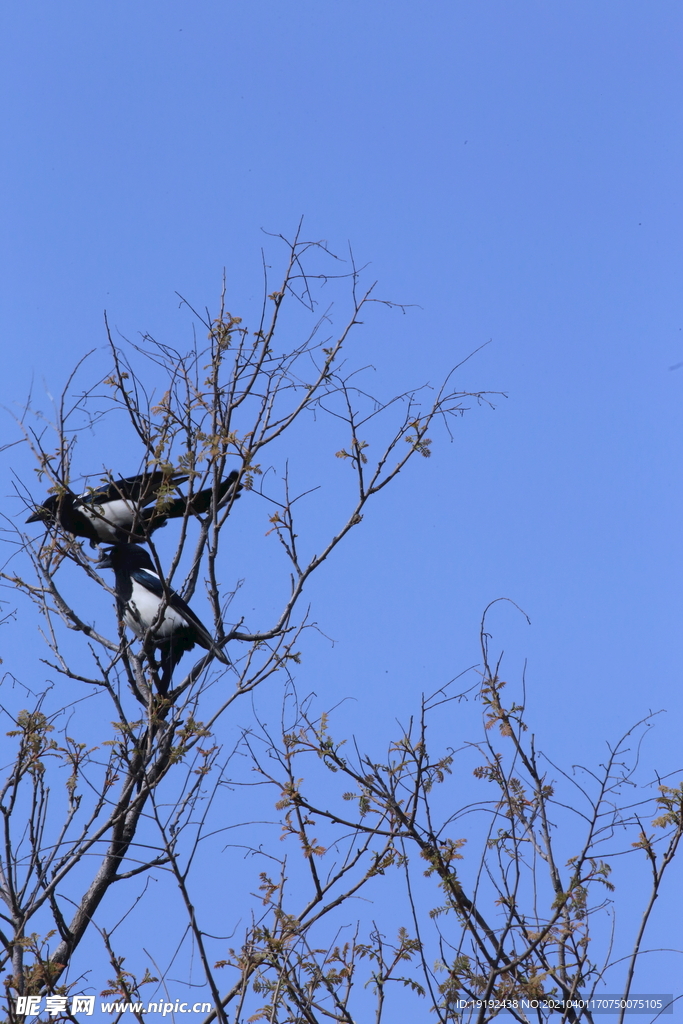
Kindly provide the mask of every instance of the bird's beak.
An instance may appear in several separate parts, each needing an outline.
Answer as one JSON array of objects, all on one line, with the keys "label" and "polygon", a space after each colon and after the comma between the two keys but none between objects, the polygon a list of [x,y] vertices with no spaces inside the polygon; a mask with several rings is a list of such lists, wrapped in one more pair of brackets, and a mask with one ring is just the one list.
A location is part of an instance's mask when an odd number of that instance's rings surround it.
[{"label": "bird's beak", "polygon": [[42,521],[46,520],[49,516],[48,510],[44,509],[42,506],[38,506],[33,514],[27,518],[26,523],[30,523]]},{"label": "bird's beak", "polygon": [[97,563],[99,568],[113,568],[111,557],[111,550],[107,550],[102,553],[100,558]]}]

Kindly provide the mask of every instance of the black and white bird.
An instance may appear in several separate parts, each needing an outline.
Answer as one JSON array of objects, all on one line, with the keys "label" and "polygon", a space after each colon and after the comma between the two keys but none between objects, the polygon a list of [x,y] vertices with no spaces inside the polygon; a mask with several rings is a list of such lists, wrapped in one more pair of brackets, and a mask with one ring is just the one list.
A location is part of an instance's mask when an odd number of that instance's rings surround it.
[{"label": "black and white bird", "polygon": [[115,573],[115,587],[120,616],[128,627],[140,638],[153,644],[160,651],[161,671],[158,690],[163,694],[167,693],[174,669],[184,653],[193,649],[196,644],[215,655],[223,664],[231,664],[207,629],[182,598],[159,577],[149,554],[145,549],[135,544],[123,543],[106,550],[98,566],[113,569]]},{"label": "black and white bird", "polygon": [[[48,497],[27,519],[27,523],[42,521],[49,527],[57,525],[72,535],[88,539],[92,546],[102,543],[143,542],[157,529],[165,525],[168,519],[181,517],[187,514],[202,515],[209,511],[213,497],[213,487],[206,488],[189,497],[184,495],[165,498],[160,505],[156,503],[162,489],[186,482],[188,477],[180,473],[165,473],[161,471],[153,471],[135,476],[113,480],[78,495],[66,488],[59,493]],[[218,508],[239,497],[238,471],[233,470],[217,487]]]}]

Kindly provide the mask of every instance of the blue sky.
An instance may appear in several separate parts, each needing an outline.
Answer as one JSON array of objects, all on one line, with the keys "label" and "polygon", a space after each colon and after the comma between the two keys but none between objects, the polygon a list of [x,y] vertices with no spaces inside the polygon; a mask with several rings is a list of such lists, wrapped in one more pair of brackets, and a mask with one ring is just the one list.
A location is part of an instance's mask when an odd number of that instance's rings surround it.
[{"label": "blue sky", "polygon": [[[462,387],[506,393],[493,410],[475,409],[457,426],[454,443],[436,437],[434,458],[414,466],[380,502],[310,591],[317,621],[336,643],[311,642],[298,681],[330,704],[349,696],[348,726],[360,734],[387,714],[408,716],[420,695],[477,660],[478,619],[490,599],[510,596],[531,616],[531,628],[502,605],[492,616],[494,642],[505,649],[510,679],[518,679],[525,658],[532,727],[559,758],[599,762],[605,744],[652,709],[665,708],[646,753],[653,770],[670,773],[679,766],[681,567],[680,512],[681,407],[683,340],[681,297],[681,6],[671,0],[648,4],[626,0],[435,0],[427,4],[350,0],[342,2],[199,1],[26,2],[1,10],[3,253],[0,367],[1,404],[11,407],[33,386],[56,392],[81,354],[104,343],[103,314],[128,338],[145,331],[169,341],[187,336],[189,321],[175,291],[199,307],[215,304],[225,266],[231,310],[249,308],[260,294],[260,253],[265,231],[291,233],[303,214],[307,232],[341,252],[350,240],[359,262],[370,261],[382,295],[415,308],[373,319],[359,345],[384,393],[440,378],[457,361],[490,340],[462,371]],[[647,979],[655,989],[679,962],[662,953]],[[671,920],[665,945],[681,947],[680,926]]]}]

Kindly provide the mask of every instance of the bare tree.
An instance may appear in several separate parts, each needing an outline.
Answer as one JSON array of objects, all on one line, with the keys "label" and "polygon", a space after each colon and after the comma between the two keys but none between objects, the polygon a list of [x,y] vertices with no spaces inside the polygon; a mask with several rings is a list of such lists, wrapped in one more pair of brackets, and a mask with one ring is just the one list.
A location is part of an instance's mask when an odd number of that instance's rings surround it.
[{"label": "bare tree", "polygon": [[[85,936],[95,932],[99,905],[123,880],[162,869],[173,874],[188,909],[191,930],[219,1016],[226,1019],[186,879],[184,838],[206,797],[206,784],[222,756],[214,732],[235,703],[298,660],[297,646],[308,623],[306,610],[298,611],[306,583],[363,517],[366,506],[417,455],[428,455],[432,422],[460,415],[471,396],[455,391],[448,380],[436,393],[422,388],[384,400],[371,398],[358,384],[357,368],[347,368],[345,350],[365,308],[377,301],[372,286],[362,291],[357,267],[336,261],[321,243],[305,243],[298,235],[287,247],[288,263],[276,291],[267,279],[259,322],[249,328],[227,309],[225,288],[217,315],[195,315],[208,340],[184,353],[147,336],[138,344],[116,343],[108,327],[111,368],[98,382],[78,392],[72,373],[49,428],[29,401],[21,424],[36,461],[40,485],[52,495],[46,535],[38,540],[13,527],[5,536],[13,548],[2,573],[5,583],[34,601],[42,618],[48,668],[69,683],[70,707],[83,694],[107,695],[109,710],[98,701],[99,726],[83,737],[55,725],[63,711],[34,681],[32,707],[8,712],[16,752],[2,791],[3,844],[0,856],[4,963],[11,966],[7,994],[66,993],[74,955]],[[138,645],[127,636],[122,609],[103,626],[91,616],[96,591],[114,594],[96,555],[67,524],[65,502],[82,508],[72,486],[78,462],[77,442],[84,428],[121,429],[121,411],[137,445],[139,474],[162,474],[166,485],[156,490],[146,541],[168,595],[181,568],[185,575],[178,591],[189,602],[202,579],[213,619],[215,646],[188,668],[177,670],[168,694],[160,684],[154,649],[166,606]],[[338,457],[351,463],[355,484],[346,508],[318,553],[303,555],[294,510],[302,495],[292,493],[286,459],[281,488],[264,482],[264,457],[282,463],[281,446],[304,419],[307,432],[324,418],[341,428]],[[237,472],[247,500],[270,505],[270,523],[289,562],[289,582],[271,622],[249,623],[244,613],[230,617],[235,593],[224,589],[220,549],[238,491],[220,487],[230,471]],[[178,542],[170,559],[162,558],[151,530],[164,521],[174,500],[185,510],[175,523]],[[322,309],[318,299],[335,283],[345,286],[349,311],[340,329],[334,327],[332,305]],[[103,465],[90,472],[90,486],[117,480],[121,467]],[[65,801],[56,800],[48,778],[69,770]],[[380,457],[368,459],[369,436],[375,444],[385,430]],[[341,272],[312,267],[315,260],[333,262]],[[114,711],[115,731],[103,738],[102,730]],[[215,662],[216,651],[229,655],[229,670]],[[42,507],[30,492],[23,491],[28,508]],[[67,631],[81,637],[79,657]],[[105,932],[101,930],[114,964],[117,957]],[[283,312],[288,303],[295,307],[288,320]],[[176,481],[186,483],[180,499]]]},{"label": "bare tree", "polygon": [[[0,796],[0,934],[9,1020],[24,1019],[30,997],[48,998],[54,1015],[77,1019],[73,995],[96,990],[114,1015],[129,1012],[143,1021],[151,1002],[174,1012],[174,963],[199,963],[197,1011],[208,1021],[346,1022],[389,1019],[399,991],[428,1019],[487,1021],[505,1010],[519,1020],[545,1020],[557,1002],[563,1020],[592,1019],[583,1005],[616,970],[629,996],[648,918],[681,835],[681,790],[662,786],[658,796],[657,840],[644,824],[653,798],[635,798],[635,741],[646,721],[620,740],[599,772],[564,773],[541,755],[526,734],[524,701],[505,706],[498,666],[492,668],[482,622],[482,665],[475,685],[455,696],[452,683],[423,698],[417,715],[383,757],[332,740],[329,715],[296,697],[294,672],[307,631],[317,628],[303,597],[307,582],[362,519],[370,502],[417,456],[430,455],[430,433],[490,397],[456,390],[457,366],[440,386],[375,397],[347,352],[371,304],[403,310],[362,288],[359,268],[298,236],[286,244],[287,264],[275,291],[264,263],[264,298],[256,324],[249,325],[229,310],[226,286],[216,315],[192,310],[202,338],[183,351],[147,336],[137,343],[116,340],[107,325],[107,370],[85,388],[77,384],[88,363],[76,367],[48,423],[31,398],[19,422],[38,469],[38,487],[17,483],[17,493],[48,528],[40,538],[7,520],[4,584],[36,606],[46,647],[28,682],[6,668],[3,706],[12,749]],[[133,638],[126,628],[126,606],[94,549],[105,513],[98,487],[123,488],[121,464],[81,465],[82,442],[93,431],[115,437],[130,470],[154,482],[154,493],[120,494],[134,510],[127,540],[145,544],[164,591],[156,618]],[[652,893],[626,966],[613,965],[609,934],[589,926],[610,905],[610,858],[622,854],[629,840],[652,872]],[[269,574],[269,612],[255,617],[242,605],[243,584],[228,571],[232,521],[238,501],[262,515],[284,558]],[[174,589],[185,602],[207,601],[212,640],[201,657],[177,664],[171,682],[160,674],[156,653]],[[349,466],[346,503],[325,536],[302,515],[308,490],[295,490],[291,462],[314,467],[320,446]],[[169,884],[185,917],[171,956],[168,936],[138,964],[118,929],[130,920],[145,933],[144,900],[130,886],[153,878]],[[230,877],[236,848],[254,865],[250,923],[227,922],[206,898],[206,847],[218,837],[228,844],[210,856],[215,879]],[[428,742],[429,717],[454,714],[466,698],[483,706],[483,738],[433,755]],[[250,696],[280,679],[281,728],[275,731],[260,718]],[[87,968],[96,946],[111,969],[106,988],[95,989]],[[86,507],[95,525],[80,531],[64,510]],[[472,772],[488,796],[458,801]],[[458,829],[474,820],[478,853]],[[345,315],[327,297],[336,290],[349,307]],[[249,812],[225,822],[227,804]],[[372,897],[378,909],[367,915],[359,901]],[[556,796],[556,778],[576,796]]]},{"label": "bare tree", "polygon": [[[640,746],[653,715],[638,723],[613,746],[599,769],[575,767],[566,773],[540,752],[524,721],[525,702],[504,704],[500,664],[490,665],[485,613],[481,629],[482,664],[475,685],[455,694],[455,680],[421,700],[420,712],[380,759],[333,739],[328,715],[315,717],[290,694],[284,727],[278,737],[263,726],[246,739],[256,770],[277,795],[283,833],[296,841],[310,874],[307,898],[285,899],[286,861],[283,857],[279,873],[263,873],[264,911],[223,965],[237,971],[237,980],[224,1001],[241,1000],[233,1020],[369,1020],[368,1005],[353,1009],[354,982],[365,972],[375,995],[374,1020],[383,1019],[387,989],[396,985],[418,996],[413,1015],[444,1022],[475,1021],[480,1024],[503,1014],[518,1020],[592,1021],[594,1013],[609,1009],[620,1022],[632,1006],[652,1020],[671,1010],[671,995],[659,996],[640,1008],[632,987],[647,925],[683,832],[683,786],[650,785],[644,794],[637,780]],[[389,941],[378,924],[326,945],[320,938],[320,921],[377,876],[393,873],[393,901],[403,882],[405,923]],[[613,861],[626,855],[644,857],[651,873],[651,888],[627,956],[615,951]],[[469,697],[482,707],[483,739],[433,754],[428,737],[430,719],[456,711]],[[463,780],[472,775],[487,787],[487,795],[462,800]],[[332,774],[321,801],[316,767],[321,764]],[[247,983],[255,974],[259,979],[244,1011]]]}]

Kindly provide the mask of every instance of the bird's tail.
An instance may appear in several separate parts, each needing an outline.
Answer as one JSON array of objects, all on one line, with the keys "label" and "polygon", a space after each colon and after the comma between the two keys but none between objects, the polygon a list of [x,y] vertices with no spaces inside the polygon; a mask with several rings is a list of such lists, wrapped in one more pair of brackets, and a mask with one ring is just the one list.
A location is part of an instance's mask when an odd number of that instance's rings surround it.
[{"label": "bird's tail", "polygon": [[[160,670],[158,688],[159,693],[164,696],[168,693],[171,684],[174,671],[184,653],[192,648],[194,644],[186,645],[171,637],[161,642],[157,641],[155,645],[160,653]],[[224,651],[211,638],[209,646],[198,639],[197,642],[203,647],[211,652],[217,660],[227,666],[231,663]]]},{"label": "bird's tail", "polygon": [[[213,497],[213,487],[206,487],[190,497],[183,495],[165,503],[162,509],[158,510],[154,508],[144,511],[148,518],[161,515],[166,519],[182,517],[188,512],[192,515],[204,515],[210,510]],[[217,487],[217,507],[222,508],[231,500],[237,500],[243,487],[237,483],[239,476],[238,471],[232,470],[224,480]]]},{"label": "bird's tail", "polygon": [[219,647],[214,641],[212,644],[211,649],[217,659],[222,663],[226,665],[230,665],[231,663],[229,659],[221,647]]},{"label": "bird's tail", "polygon": [[186,648],[180,644],[174,644],[171,639],[156,644],[160,654],[160,671],[158,675],[158,691],[160,695],[166,696],[171,684],[174,671]]}]

